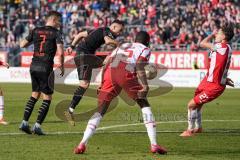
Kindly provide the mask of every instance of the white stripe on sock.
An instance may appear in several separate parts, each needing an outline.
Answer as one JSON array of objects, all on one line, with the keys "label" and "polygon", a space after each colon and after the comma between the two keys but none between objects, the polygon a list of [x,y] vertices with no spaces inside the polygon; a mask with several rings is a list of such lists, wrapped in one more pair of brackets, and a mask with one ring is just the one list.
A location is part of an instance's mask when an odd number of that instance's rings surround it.
[{"label": "white stripe on sock", "polygon": [[95,133],[96,129],[100,123],[100,122],[102,118],[101,114],[97,112],[91,117],[91,118],[88,122],[87,126],[85,130],[84,135],[80,143],[88,144],[87,143],[88,141],[91,136]]}]

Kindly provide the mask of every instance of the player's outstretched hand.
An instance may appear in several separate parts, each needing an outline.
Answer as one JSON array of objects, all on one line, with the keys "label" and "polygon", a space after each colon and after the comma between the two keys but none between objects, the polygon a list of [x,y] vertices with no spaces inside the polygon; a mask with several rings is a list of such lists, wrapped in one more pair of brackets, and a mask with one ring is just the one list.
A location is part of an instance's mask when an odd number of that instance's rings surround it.
[{"label": "player's outstretched hand", "polygon": [[97,90],[97,96],[100,92],[101,90],[101,85],[100,85]]},{"label": "player's outstretched hand", "polygon": [[68,55],[72,54],[73,49],[71,48],[73,47],[68,47],[66,50],[66,51]]},{"label": "player's outstretched hand", "polygon": [[65,71],[64,67],[60,67],[61,72],[60,75],[61,76],[63,77],[65,72]]},{"label": "player's outstretched hand", "polygon": [[4,65],[7,69],[11,66],[7,63],[3,63],[3,67]]},{"label": "player's outstretched hand", "polygon": [[227,77],[226,85],[233,87],[234,87],[234,83],[232,79],[228,78]]}]

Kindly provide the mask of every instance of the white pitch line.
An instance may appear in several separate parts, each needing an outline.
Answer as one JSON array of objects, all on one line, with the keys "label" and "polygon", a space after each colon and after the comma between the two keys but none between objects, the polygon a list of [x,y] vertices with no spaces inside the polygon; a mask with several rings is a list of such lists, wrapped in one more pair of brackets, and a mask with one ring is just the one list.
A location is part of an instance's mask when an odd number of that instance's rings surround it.
[{"label": "white pitch line", "polygon": [[[114,133],[147,133],[147,131],[131,131],[123,130],[121,131],[115,130],[111,131],[103,132],[98,132],[95,134],[106,134],[111,133],[109,134]],[[67,135],[78,134],[82,134],[85,132],[46,132],[47,135]],[[234,132],[230,130],[229,131],[213,130],[214,131],[208,130],[204,130],[204,133],[240,133],[238,132]],[[26,135],[25,133],[17,132],[19,133],[15,132],[16,133],[12,132],[14,133],[0,133],[0,136],[13,136],[22,135]],[[182,132],[182,130],[180,131],[181,130],[176,131],[178,130],[173,131],[175,130],[166,130],[162,131],[157,131],[157,133],[178,133]],[[31,136],[30,134],[29,136]]]},{"label": "white pitch line", "polygon": [[[115,125],[105,127],[101,127],[96,130],[104,130],[114,128],[126,127],[130,126],[134,126],[143,125],[143,123],[134,123],[136,124],[131,124]],[[240,120],[204,120],[201,122],[240,122]],[[185,123],[188,121],[167,121],[165,122],[156,122],[156,124],[162,124],[177,123]]]},{"label": "white pitch line", "polygon": [[[136,126],[143,125],[143,123],[135,123],[133,124],[114,125],[105,127],[101,127],[96,130],[98,131],[103,131],[108,129],[117,128],[133,126]],[[56,132],[46,132],[47,135],[59,135],[76,134],[82,134],[85,132],[69,132],[60,131]],[[1,133],[0,131],[0,136],[4,136],[21,135],[26,135],[26,134],[21,132],[17,132]],[[203,122],[240,122],[240,120],[203,120]],[[144,133],[147,131],[109,131],[109,133]],[[188,121],[167,121],[165,122],[156,122],[156,124],[163,124],[180,123],[185,123]],[[177,133],[181,131],[162,130],[164,131],[156,131],[159,133]],[[232,131],[214,131],[212,132],[219,133],[228,133]],[[102,132],[97,132],[100,133]]]}]

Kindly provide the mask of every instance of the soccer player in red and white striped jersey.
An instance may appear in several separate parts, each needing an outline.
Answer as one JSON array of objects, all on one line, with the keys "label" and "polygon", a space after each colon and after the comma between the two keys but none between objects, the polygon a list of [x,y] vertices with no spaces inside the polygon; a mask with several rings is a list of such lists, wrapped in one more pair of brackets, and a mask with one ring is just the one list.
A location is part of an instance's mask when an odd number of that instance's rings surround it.
[{"label": "soccer player in red and white striped jersey", "polygon": [[88,122],[87,126],[82,139],[80,143],[74,150],[74,154],[82,154],[85,152],[88,141],[95,132],[100,123],[101,120],[107,111],[109,107],[111,102],[115,97],[119,95],[123,89],[128,95],[131,98],[138,104],[141,109],[146,129],[149,137],[150,143],[150,150],[152,153],[165,154],[168,152],[164,147],[159,146],[157,142],[156,127],[155,119],[153,114],[149,103],[147,99],[147,94],[149,89],[146,74],[144,70],[144,66],[148,63],[151,53],[148,47],[150,41],[150,37],[148,33],[144,31],[139,31],[136,36],[135,43],[125,43],[115,49],[110,56],[106,59],[106,63],[103,72],[101,88],[99,89],[98,100],[98,112],[96,112]]},{"label": "soccer player in red and white striped jersey", "polygon": [[[201,133],[202,131],[201,118],[202,120],[201,109],[203,104],[207,103],[215,99],[221,95],[224,91],[227,85],[234,87],[234,83],[231,79],[227,78],[228,70],[230,65],[231,57],[232,53],[231,48],[229,43],[232,38],[234,34],[233,24],[229,23],[224,24],[219,31],[215,32],[207,37],[200,43],[200,47],[205,48],[211,50],[209,58],[209,64],[208,71],[206,75],[199,85],[195,92],[195,97],[189,101],[188,106],[188,129],[181,134],[180,136],[186,137],[194,135],[194,133]],[[213,45],[210,41],[215,38],[215,42]]]},{"label": "soccer player in red and white striped jersey", "polygon": [[[4,112],[4,100],[3,93],[0,87],[0,124],[7,125],[8,123],[4,120],[3,116]],[[0,66],[4,66],[8,68],[9,68],[9,64],[4,62],[0,61]]]}]

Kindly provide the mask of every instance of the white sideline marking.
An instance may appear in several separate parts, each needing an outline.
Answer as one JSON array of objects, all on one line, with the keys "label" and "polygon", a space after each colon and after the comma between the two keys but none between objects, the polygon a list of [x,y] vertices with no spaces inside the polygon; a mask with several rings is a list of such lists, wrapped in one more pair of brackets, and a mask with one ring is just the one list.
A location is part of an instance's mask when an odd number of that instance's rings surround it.
[{"label": "white sideline marking", "polygon": [[[133,123],[135,124],[131,124],[115,125],[103,127],[99,127],[97,130],[98,131],[103,131],[108,129],[117,128],[132,126],[136,126],[143,125],[143,123]],[[46,132],[47,135],[59,135],[76,134],[82,134],[85,132],[65,132],[60,131],[56,132]],[[20,132],[12,132],[6,133],[2,132],[2,134],[0,131],[0,136],[4,136],[21,135],[26,135],[26,134],[19,131]],[[144,133],[147,131],[121,131],[115,130],[117,131],[108,131],[108,133]],[[240,120],[203,120],[203,122],[240,122]],[[156,122],[156,124],[162,124],[179,123],[185,123],[188,121],[167,121],[165,122]],[[157,133],[179,133],[180,131],[167,130],[163,130],[161,131],[157,131]],[[227,133],[231,132],[231,129],[229,129],[229,131],[211,131],[209,132],[220,133]],[[97,132],[100,133],[102,132]]]},{"label": "white sideline marking", "polygon": [[[127,124],[119,125],[115,125],[104,127],[100,127],[96,130],[104,130],[114,128],[126,127],[130,126],[134,126],[143,125],[143,123],[137,123],[133,124]],[[240,120],[204,120],[201,122],[237,122],[239,121],[240,123]],[[188,121],[167,121],[165,122],[156,122],[156,124],[161,124],[176,123],[185,123]]]}]

